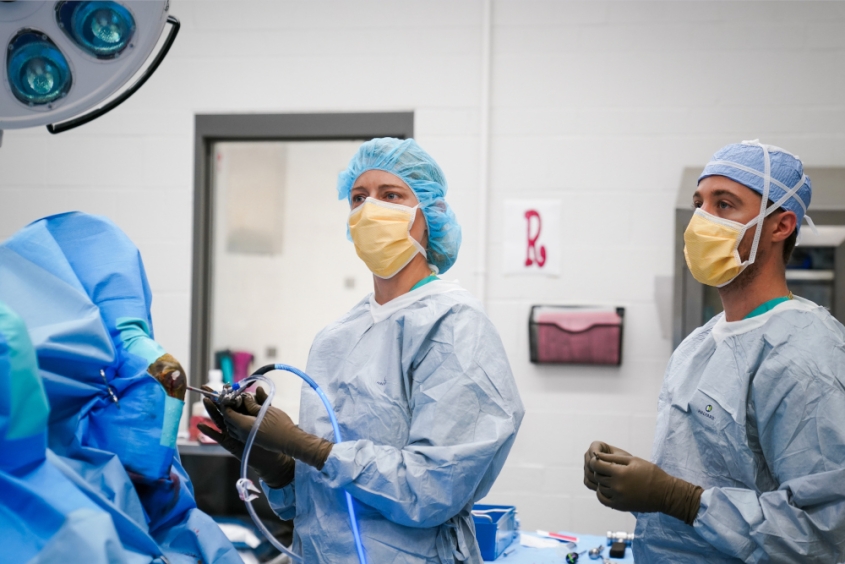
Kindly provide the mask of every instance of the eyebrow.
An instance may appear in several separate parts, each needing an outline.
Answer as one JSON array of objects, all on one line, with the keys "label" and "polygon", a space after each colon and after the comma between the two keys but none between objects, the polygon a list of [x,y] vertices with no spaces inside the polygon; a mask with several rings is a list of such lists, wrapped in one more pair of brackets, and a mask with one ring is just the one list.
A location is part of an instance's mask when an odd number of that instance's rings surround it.
[{"label": "eyebrow", "polygon": [[713,196],[718,197],[723,197],[727,196],[735,199],[741,202],[742,198],[734,192],[724,189],[717,189],[713,191]]},{"label": "eyebrow", "polygon": [[[735,193],[731,191],[724,189],[717,189],[712,192],[712,196],[717,197],[723,197],[727,196],[741,202],[743,201],[742,198]],[[693,199],[697,198],[702,199],[700,192],[696,190],[692,197]]]},{"label": "eyebrow", "polygon": [[[378,190],[389,189],[411,190],[408,187],[399,185],[389,184],[382,184],[377,187]],[[352,188],[353,191],[357,189],[362,190],[367,190],[364,186],[359,185]]]}]

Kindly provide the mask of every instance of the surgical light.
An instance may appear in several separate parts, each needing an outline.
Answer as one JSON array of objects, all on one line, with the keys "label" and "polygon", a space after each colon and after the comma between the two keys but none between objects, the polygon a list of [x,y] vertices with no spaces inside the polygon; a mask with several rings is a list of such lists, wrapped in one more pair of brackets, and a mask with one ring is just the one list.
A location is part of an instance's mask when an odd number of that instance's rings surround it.
[{"label": "surgical light", "polygon": [[21,102],[30,106],[47,105],[67,95],[72,83],[71,73],[67,60],[58,48],[47,36],[33,30],[22,30],[9,44],[7,58],[7,75],[12,93]]},{"label": "surgical light", "polygon": [[58,3],[56,10],[57,22],[80,48],[99,59],[110,59],[119,55],[129,46],[136,27],[135,19],[127,8],[116,2],[108,1],[67,1]]},{"label": "surgical light", "polygon": [[[16,1],[0,0],[0,43],[6,75],[0,78],[0,140],[3,130],[46,125],[50,133],[60,133],[92,121],[123,103],[151,77],[166,56],[180,28],[179,20],[168,14],[169,0],[124,0],[114,1],[38,0]],[[166,25],[171,28],[160,43]],[[153,57],[158,42],[162,45]]]}]

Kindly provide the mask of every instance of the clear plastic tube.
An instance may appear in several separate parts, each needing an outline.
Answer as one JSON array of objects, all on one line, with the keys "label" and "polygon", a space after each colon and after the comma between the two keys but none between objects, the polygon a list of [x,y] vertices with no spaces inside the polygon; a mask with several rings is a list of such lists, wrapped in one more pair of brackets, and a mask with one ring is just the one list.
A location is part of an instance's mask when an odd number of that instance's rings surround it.
[{"label": "clear plastic tube", "polygon": [[[324,392],[310,376],[295,367],[283,364],[273,364],[264,366],[234,386],[235,390],[241,390],[253,383],[259,381],[267,385],[270,389],[269,393],[258,414],[246,442],[241,463],[241,477],[238,481],[237,486],[241,499],[245,502],[248,511],[256,525],[274,547],[291,558],[295,562],[303,562],[302,558],[280,543],[263,524],[252,506],[252,500],[257,498],[259,491],[248,478],[247,473],[249,455],[256,435],[265,414],[269,408],[275,393],[275,386],[272,381],[262,375],[272,370],[277,370],[290,372],[300,377],[315,391],[326,409],[332,425],[335,443],[341,443],[342,439],[337,420],[332,406]],[[344,492],[352,531],[360,564],[367,564],[366,558],[359,530],[352,497],[348,492]]]},{"label": "clear plastic tube", "polygon": [[300,563],[304,560],[292,551],[289,547],[285,547],[267,528],[255,512],[252,501],[258,498],[259,491],[248,477],[248,461],[255,437],[266,412],[269,408],[275,393],[275,385],[271,380],[259,375],[253,375],[240,382],[240,389],[244,389],[250,384],[260,381],[269,387],[268,396],[261,407],[245,444],[241,462],[241,476],[236,485],[240,497],[245,503],[247,510],[256,526],[270,543],[278,550],[289,557],[294,562]]}]

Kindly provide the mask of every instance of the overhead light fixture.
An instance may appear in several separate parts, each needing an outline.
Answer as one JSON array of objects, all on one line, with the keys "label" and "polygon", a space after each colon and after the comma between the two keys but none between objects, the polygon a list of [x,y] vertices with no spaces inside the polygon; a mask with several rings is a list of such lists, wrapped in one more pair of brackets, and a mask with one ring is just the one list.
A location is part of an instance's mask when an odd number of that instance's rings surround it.
[{"label": "overhead light fixture", "polygon": [[6,67],[9,85],[12,93],[16,99],[30,107],[49,105],[67,95],[72,83],[70,67],[65,57],[48,36],[31,29],[23,29],[8,43]]},{"label": "overhead light fixture", "polygon": [[[179,21],[168,14],[169,0],[77,1],[18,1],[0,1],[0,44],[4,49],[3,77],[0,86],[0,140],[3,130],[46,125],[50,133],[60,133],[87,123],[120,105],[142,86],[160,65],[173,43],[180,27]],[[130,86],[126,86],[149,59],[167,24],[170,30],[160,49],[146,69]]]},{"label": "overhead light fixture", "polygon": [[111,59],[120,55],[129,45],[136,28],[135,19],[127,8],[113,1],[64,1],[58,3],[56,7],[57,23],[80,48],[99,59]]}]

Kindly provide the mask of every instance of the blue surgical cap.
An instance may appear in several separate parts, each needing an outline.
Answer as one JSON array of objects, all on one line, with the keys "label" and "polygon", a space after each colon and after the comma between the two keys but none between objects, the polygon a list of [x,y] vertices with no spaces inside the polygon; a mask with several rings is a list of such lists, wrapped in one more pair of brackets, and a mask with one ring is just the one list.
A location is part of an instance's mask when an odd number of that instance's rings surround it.
[{"label": "blue surgical cap", "polygon": [[446,272],[456,261],[462,240],[461,229],[452,210],[444,199],[447,189],[446,177],[433,158],[412,139],[402,140],[394,138],[377,138],[364,143],[350,161],[347,169],[339,174],[337,187],[339,199],[351,200],[350,192],[359,176],[369,170],[381,170],[396,175],[410,187],[417,197],[428,226],[427,262],[441,273]]},{"label": "blue surgical cap", "polygon": [[810,178],[804,174],[803,164],[799,158],[780,148],[762,144],[757,141],[745,141],[741,143],[728,145],[716,152],[704,169],[698,180],[715,175],[724,176],[746,186],[762,195],[764,191],[765,169],[765,151],[769,153],[771,179],[768,199],[777,204],[787,193],[797,186],[797,190],[793,196],[780,204],[780,208],[794,212],[797,217],[797,226],[799,230],[811,201],[812,189]]}]

